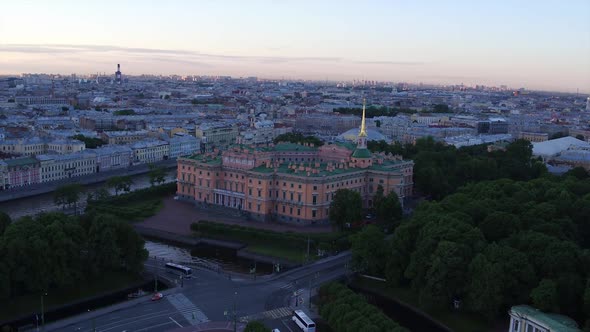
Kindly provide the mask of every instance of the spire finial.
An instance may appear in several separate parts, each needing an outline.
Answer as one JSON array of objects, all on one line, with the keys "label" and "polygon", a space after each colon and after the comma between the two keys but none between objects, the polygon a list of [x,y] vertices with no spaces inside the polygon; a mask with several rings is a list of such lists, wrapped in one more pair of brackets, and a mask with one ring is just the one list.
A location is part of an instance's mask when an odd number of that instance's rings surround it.
[{"label": "spire finial", "polygon": [[361,125],[359,133],[359,137],[366,137],[367,135],[366,131],[365,116],[365,109],[366,101],[364,97],[363,100],[363,105],[362,116]]}]

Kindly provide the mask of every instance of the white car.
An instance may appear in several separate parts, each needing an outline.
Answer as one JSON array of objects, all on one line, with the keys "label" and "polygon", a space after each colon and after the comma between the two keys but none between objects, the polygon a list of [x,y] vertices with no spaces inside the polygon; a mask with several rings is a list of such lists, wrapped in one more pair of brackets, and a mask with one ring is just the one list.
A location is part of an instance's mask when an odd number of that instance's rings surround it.
[{"label": "white car", "polygon": [[276,329],[274,329],[270,332],[280,332],[280,330],[275,328]]}]

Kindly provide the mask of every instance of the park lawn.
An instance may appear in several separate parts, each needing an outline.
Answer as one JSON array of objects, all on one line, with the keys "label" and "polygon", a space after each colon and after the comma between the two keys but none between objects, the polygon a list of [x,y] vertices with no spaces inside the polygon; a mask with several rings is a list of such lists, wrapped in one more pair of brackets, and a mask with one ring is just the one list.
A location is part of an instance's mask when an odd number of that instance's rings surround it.
[{"label": "park lawn", "polygon": [[427,310],[420,306],[418,299],[418,295],[408,288],[395,288],[388,286],[383,281],[374,280],[363,278],[359,278],[353,282],[354,284],[363,288],[375,291],[389,298],[393,298],[408,304],[425,312],[438,321],[456,332],[492,332],[497,331],[482,319],[474,315],[465,313],[455,313],[447,311],[437,310]]},{"label": "park lawn", "polygon": [[117,216],[129,222],[135,222],[142,221],[158,213],[163,207],[162,199],[148,199],[144,201],[137,201],[127,202],[121,205],[110,203],[95,203],[88,209],[100,213],[106,213]]},{"label": "park lawn", "polygon": [[[259,244],[251,244],[246,247],[248,252],[266,256],[279,258],[295,263],[301,264],[306,262],[306,252],[292,248],[281,246],[275,246]],[[310,260],[314,260],[317,258],[313,255],[311,255]]]},{"label": "park lawn", "polygon": [[[143,280],[141,276],[124,272],[106,272],[95,278],[86,281],[82,281],[80,285],[63,287],[49,290],[47,295],[44,300],[45,310],[58,306],[117,290],[126,288]],[[17,318],[30,313],[39,313],[41,308],[40,294],[31,294],[21,296],[0,302],[0,321]]]}]

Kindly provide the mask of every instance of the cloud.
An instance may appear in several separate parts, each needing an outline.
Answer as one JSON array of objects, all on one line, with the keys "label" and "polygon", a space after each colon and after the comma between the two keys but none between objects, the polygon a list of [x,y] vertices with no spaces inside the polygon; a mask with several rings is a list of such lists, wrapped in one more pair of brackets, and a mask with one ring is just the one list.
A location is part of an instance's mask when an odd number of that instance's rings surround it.
[{"label": "cloud", "polygon": [[276,56],[254,56],[234,55],[203,53],[196,51],[169,49],[136,48],[105,45],[83,45],[61,44],[41,44],[37,45],[21,44],[2,44],[0,47],[0,52],[46,54],[64,54],[87,53],[91,52],[95,53],[118,52],[133,55],[139,55],[150,56],[157,55],[179,57],[184,57],[185,62],[188,57],[216,60],[228,60],[251,61],[263,63],[309,62],[338,62],[343,60],[341,58],[333,57],[298,57]]},{"label": "cloud", "polygon": [[423,65],[427,64],[425,62],[411,61],[355,61],[353,62],[358,64],[377,65],[387,65],[406,66],[410,66]]}]

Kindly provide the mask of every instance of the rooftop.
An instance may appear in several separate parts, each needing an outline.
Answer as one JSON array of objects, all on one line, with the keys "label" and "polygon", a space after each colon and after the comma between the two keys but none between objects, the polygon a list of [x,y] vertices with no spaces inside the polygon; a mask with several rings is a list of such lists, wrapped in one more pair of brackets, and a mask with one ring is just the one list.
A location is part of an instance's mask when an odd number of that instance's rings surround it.
[{"label": "rooftop", "polygon": [[549,313],[545,313],[539,310],[534,308],[527,305],[521,305],[517,306],[512,306],[510,313],[515,316],[523,316],[534,320],[540,323],[546,327],[550,329],[550,332],[581,332],[576,322],[570,318],[562,315],[555,314]]}]

